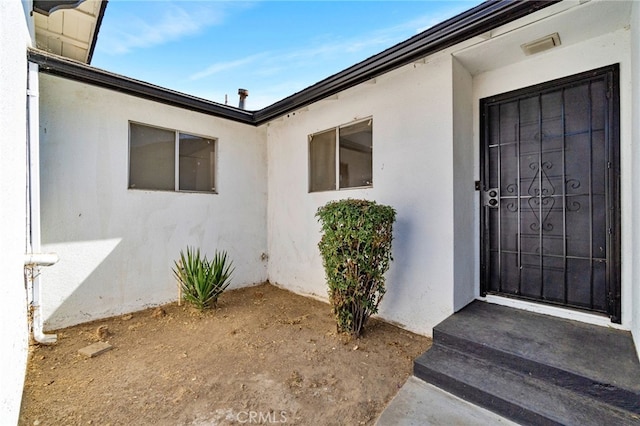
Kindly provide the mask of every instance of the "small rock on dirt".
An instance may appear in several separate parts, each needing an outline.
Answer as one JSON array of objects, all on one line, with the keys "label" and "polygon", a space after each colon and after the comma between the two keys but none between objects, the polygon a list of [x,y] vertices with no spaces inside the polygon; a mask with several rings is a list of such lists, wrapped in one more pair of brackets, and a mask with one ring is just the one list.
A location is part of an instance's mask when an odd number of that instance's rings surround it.
[{"label": "small rock on dirt", "polygon": [[300,374],[299,372],[294,370],[287,381],[288,384],[290,388],[297,387],[302,387],[303,378]]},{"label": "small rock on dirt", "polygon": [[100,340],[104,340],[108,338],[108,337],[113,334],[109,331],[109,329],[107,325],[102,325],[98,327],[96,331],[96,335]]},{"label": "small rock on dirt", "polygon": [[159,307],[155,309],[154,309],[151,315],[152,318],[161,318],[165,316],[166,316],[166,312],[163,308]]},{"label": "small rock on dirt", "polygon": [[111,349],[112,349],[112,345],[106,342],[97,342],[95,343],[80,349],[78,351],[80,354],[90,358],[95,357]]},{"label": "small rock on dirt", "polygon": [[120,318],[124,321],[132,320],[133,316],[132,314],[127,314],[125,315],[124,315]]}]

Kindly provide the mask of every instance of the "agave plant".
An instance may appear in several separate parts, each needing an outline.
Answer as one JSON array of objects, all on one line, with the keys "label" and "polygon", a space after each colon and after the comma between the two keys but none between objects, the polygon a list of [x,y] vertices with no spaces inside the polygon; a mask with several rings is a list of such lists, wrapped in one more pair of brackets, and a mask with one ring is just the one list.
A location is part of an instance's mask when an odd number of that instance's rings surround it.
[{"label": "agave plant", "polygon": [[187,247],[186,254],[182,251],[180,253],[180,260],[175,262],[175,268],[172,269],[175,276],[179,281],[182,292],[182,298],[202,310],[217,306],[217,299],[229,285],[231,276],[234,270],[232,267],[232,261],[228,260],[226,251],[219,252],[216,250],[213,260],[209,261],[205,256],[201,256],[200,250]]}]

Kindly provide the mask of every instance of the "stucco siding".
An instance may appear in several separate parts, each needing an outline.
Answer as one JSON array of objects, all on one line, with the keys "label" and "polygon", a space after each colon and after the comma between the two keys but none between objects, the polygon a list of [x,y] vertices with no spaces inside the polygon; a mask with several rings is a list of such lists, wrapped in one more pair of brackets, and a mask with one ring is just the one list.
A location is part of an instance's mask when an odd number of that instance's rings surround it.
[{"label": "stucco siding", "polygon": [[27,102],[27,71],[26,48],[30,45],[29,22],[20,0],[0,1],[0,43],[2,53],[0,59],[0,190],[3,199],[0,205],[0,293],[4,305],[0,311],[0,356],[4,367],[0,369],[0,410],[2,422],[8,424],[17,424],[27,359],[28,341],[27,304],[24,276],[24,259],[26,236],[26,202]]},{"label": "stucco siding", "polygon": [[[520,50],[520,42],[572,19],[573,10],[553,21],[532,22],[517,30],[506,31],[498,42],[477,40],[476,44],[464,43],[346,91],[268,124],[269,166],[269,276],[272,281],[296,291],[326,299],[326,286],[317,244],[321,234],[314,215],[318,207],[330,200],[342,198],[366,198],[393,205],[398,211],[394,245],[394,262],[388,274],[388,292],[381,306],[380,316],[414,331],[428,335],[438,322],[479,296],[479,198],[473,184],[479,177],[479,101],[483,98],[616,63],[620,63],[621,81],[622,225],[622,254],[623,328],[630,328],[632,315],[631,232],[633,226],[631,204],[624,201],[632,199],[631,98],[630,32],[628,26],[577,41],[568,36],[568,45],[532,56],[509,54],[514,62],[492,61],[491,57],[500,57],[506,47]],[[308,193],[308,135],[365,117],[373,117],[373,188]],[[487,68],[475,74],[466,68],[466,63]]]},{"label": "stucco siding", "polygon": [[[639,273],[634,268],[640,238],[632,218],[637,207],[638,159],[632,147],[640,132],[632,114],[639,101],[633,82],[638,60],[637,23],[639,11],[634,3],[631,28],[626,24],[628,4],[595,3],[563,3],[549,17],[527,17],[400,68],[274,120],[257,128],[171,107],[47,75],[42,76],[42,118],[41,122],[43,231],[44,249],[59,252],[61,262],[45,277],[43,306],[49,329],[175,300],[176,290],[169,269],[179,250],[190,243],[210,252],[215,248],[227,249],[236,262],[236,287],[267,280],[296,292],[327,300],[327,287],[318,248],[321,230],[314,213],[328,201],[343,198],[367,198],[395,207],[398,213],[394,236],[394,261],[387,275],[388,290],[378,315],[426,336],[437,323],[479,296],[479,197],[473,182],[479,179],[479,99],[619,62],[620,66],[622,183],[622,328],[638,330],[640,297],[633,284]],[[218,195],[127,190],[128,120],[218,138]],[[309,193],[309,135],[365,119],[373,125],[373,187]],[[561,32],[562,46],[526,57],[520,44],[556,30]],[[590,11],[610,13],[602,25],[581,25],[594,19]]]},{"label": "stucco siding", "polygon": [[631,188],[632,207],[635,219],[632,224],[633,229],[632,233],[633,242],[628,253],[633,270],[631,274],[633,306],[632,331],[636,344],[636,348],[640,355],[640,224],[639,220],[640,204],[640,77],[640,3],[634,2],[632,7],[631,24],[631,68],[630,73],[632,77],[631,89],[632,104],[631,108],[632,118],[632,145],[631,149],[632,165],[632,179]]},{"label": "stucco siding", "polygon": [[[252,285],[267,280],[267,265],[262,256],[267,251],[266,212],[266,143],[264,131],[251,126],[211,117],[48,75],[41,75],[41,98],[42,232],[43,250],[58,253],[60,261],[43,280],[43,306],[46,329],[55,329],[98,318],[115,315],[177,300],[177,286],[170,270],[181,249],[189,245],[198,247],[211,258],[215,249],[227,250],[236,267],[231,287]],[[217,139],[217,194],[135,190],[128,189],[128,126],[129,120]]]},{"label": "stucco siding", "polygon": [[478,221],[477,204],[478,198],[474,183],[474,171],[475,165],[473,135],[473,107],[472,92],[473,82],[471,74],[454,58],[452,64],[452,74],[453,88],[452,92],[453,104],[452,112],[453,120],[453,184],[454,204],[453,208],[454,222],[454,307],[456,311],[470,303],[479,293],[479,287],[477,283],[475,273],[479,266]]},{"label": "stucco siding", "polygon": [[[394,261],[387,275],[387,293],[380,307],[379,316],[422,334],[431,334],[431,327],[453,312],[453,201],[452,98],[451,57],[446,55],[433,56],[427,63],[413,64],[339,94],[336,98],[323,101],[269,124],[268,128],[269,162],[269,275],[273,282],[298,292],[326,299],[327,291],[324,272],[317,245],[320,238],[320,227],[314,216],[318,208],[331,200],[346,198],[365,198],[393,206],[397,211],[393,247]],[[372,117],[373,133],[373,188],[308,193],[308,135],[367,117]]]}]

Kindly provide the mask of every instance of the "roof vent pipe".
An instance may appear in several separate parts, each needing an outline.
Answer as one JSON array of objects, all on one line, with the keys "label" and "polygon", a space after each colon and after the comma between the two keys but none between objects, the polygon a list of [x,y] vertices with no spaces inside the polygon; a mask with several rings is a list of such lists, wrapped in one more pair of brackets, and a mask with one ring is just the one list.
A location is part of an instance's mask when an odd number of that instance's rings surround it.
[{"label": "roof vent pipe", "polygon": [[239,90],[238,88],[239,102],[239,108],[241,109],[245,109],[245,99],[248,97],[249,93],[247,89],[244,89],[240,88]]}]

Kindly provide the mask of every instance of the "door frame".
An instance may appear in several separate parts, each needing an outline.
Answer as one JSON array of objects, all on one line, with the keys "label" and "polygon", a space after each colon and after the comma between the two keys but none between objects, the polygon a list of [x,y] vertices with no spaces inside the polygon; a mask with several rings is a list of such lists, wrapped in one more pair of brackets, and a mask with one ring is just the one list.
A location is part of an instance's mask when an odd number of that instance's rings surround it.
[{"label": "door frame", "polygon": [[[600,79],[604,76],[607,87],[608,113],[608,144],[609,170],[607,178],[607,215],[606,222],[608,230],[607,237],[607,313],[613,323],[621,323],[621,223],[620,160],[620,118],[619,63],[608,66],[488,97],[480,99],[480,129],[480,150],[479,155],[480,167],[479,204],[480,210],[480,296],[492,294],[489,290],[489,244],[487,238],[489,229],[488,208],[484,204],[484,194],[488,189],[488,146],[487,137],[489,124],[487,118],[488,105],[497,102],[502,102],[521,97],[528,94],[555,90],[581,84],[588,80]],[[550,302],[537,300],[533,303],[550,304],[571,310],[580,309]],[[514,295],[498,293],[502,297],[522,299]],[[532,299],[525,299],[531,303]]]}]

